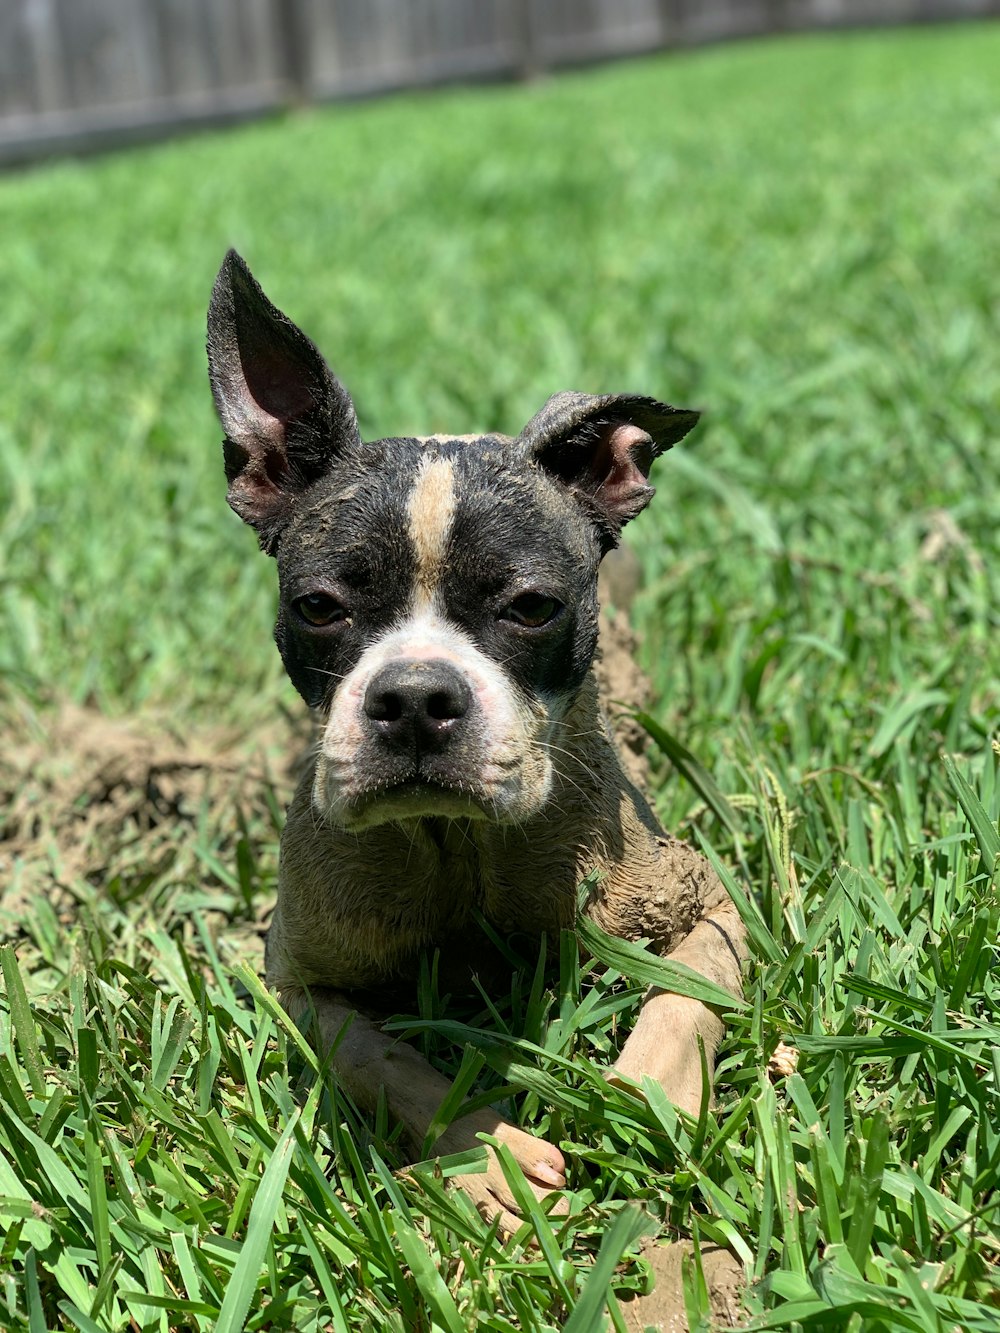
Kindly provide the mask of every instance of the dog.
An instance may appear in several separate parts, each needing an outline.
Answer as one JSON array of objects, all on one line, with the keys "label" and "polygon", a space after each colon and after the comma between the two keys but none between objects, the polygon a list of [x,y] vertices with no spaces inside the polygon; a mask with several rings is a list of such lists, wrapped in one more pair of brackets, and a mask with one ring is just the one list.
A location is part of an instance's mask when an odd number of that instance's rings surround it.
[{"label": "dog", "polygon": [[[240,256],[230,250],[215,282],[208,319],[209,379],[222,428],[229,503],[277,562],[280,596],[275,635],[288,675],[318,720],[318,745],[291,803],[281,843],[278,899],[266,946],[266,978],[293,1016],[312,1010],[341,1087],[370,1112],[382,1095],[414,1144],[421,1145],[451,1085],[415,1049],[383,1032],[380,1021],[417,977],[422,952],[439,948],[442,967],[487,975],[492,952],[477,920],[499,933],[555,934],[576,925],[578,884],[595,868],[601,876],[585,910],[607,933],[640,940],[739,996],[745,944],[739,913],[711,868],[693,849],[665,833],[624,769],[601,704],[594,668],[598,639],[598,568],[654,493],[647,479],[654,459],[691,430],[699,415],[639,395],[556,393],[514,439],[495,434],[362,441],[353,402],[309,338],[269,301]],[[723,1028],[718,1013],[693,999],[653,990],[608,1077],[657,1080],[679,1108],[698,1115]],[[560,1151],[486,1109],[454,1119],[433,1145],[440,1155],[479,1146],[484,1133],[506,1143],[539,1198],[566,1184]],[[520,1225],[517,1205],[491,1148],[485,1171],[459,1178],[482,1213],[511,1232]]]}]

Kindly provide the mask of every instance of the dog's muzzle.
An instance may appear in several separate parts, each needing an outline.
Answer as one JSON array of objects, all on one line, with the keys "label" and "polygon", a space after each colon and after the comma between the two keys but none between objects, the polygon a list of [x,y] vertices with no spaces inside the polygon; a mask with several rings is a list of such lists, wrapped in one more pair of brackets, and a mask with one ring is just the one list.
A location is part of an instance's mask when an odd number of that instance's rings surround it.
[{"label": "dog's muzzle", "polygon": [[391,821],[429,817],[518,822],[535,813],[547,798],[553,773],[547,743],[552,721],[544,702],[517,692],[501,668],[456,628],[430,618],[426,624],[404,625],[371,646],[334,692],[315,769],[312,801],[318,813],[336,826],[357,831]]}]

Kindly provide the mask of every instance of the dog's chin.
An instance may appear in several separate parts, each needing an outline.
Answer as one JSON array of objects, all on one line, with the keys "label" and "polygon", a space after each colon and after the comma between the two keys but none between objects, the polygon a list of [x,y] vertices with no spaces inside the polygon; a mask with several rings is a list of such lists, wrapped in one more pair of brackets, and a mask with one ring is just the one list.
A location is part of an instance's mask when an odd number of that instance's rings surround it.
[{"label": "dog's chin", "polygon": [[495,761],[474,777],[442,769],[416,774],[412,771],[378,772],[378,766],[354,764],[339,775],[332,763],[317,763],[311,801],[318,817],[331,827],[354,834],[381,825],[436,818],[480,822],[503,826],[522,826],[540,811],[550,797],[554,769],[544,753],[530,766]]}]

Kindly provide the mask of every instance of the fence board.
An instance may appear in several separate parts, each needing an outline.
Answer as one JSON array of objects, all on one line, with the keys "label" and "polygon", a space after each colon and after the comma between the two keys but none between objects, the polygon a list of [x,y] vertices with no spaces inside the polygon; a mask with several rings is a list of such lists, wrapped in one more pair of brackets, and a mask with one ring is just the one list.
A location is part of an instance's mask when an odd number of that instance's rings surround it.
[{"label": "fence board", "polygon": [[546,0],[538,5],[536,40],[543,64],[618,56],[638,51],[655,49],[665,44],[665,29],[660,4],[653,0],[625,0],[612,6],[603,4],[598,0]]},{"label": "fence board", "polygon": [[17,11],[0,3],[0,87],[6,91],[3,100],[4,108],[24,115],[37,107],[38,99],[36,88],[34,54],[24,19]]},{"label": "fence board", "polygon": [[1000,13],[1000,0],[0,0],[0,162],[25,160],[47,152],[100,147],[166,133],[175,128],[241,118],[295,100],[318,100],[442,82],[538,73],[547,67],[777,30],[981,17]]},{"label": "fence board", "polygon": [[22,22],[26,45],[30,51],[31,80],[33,109],[42,112],[55,108],[64,103],[61,40],[53,0],[27,0],[22,9],[15,10]]},{"label": "fence board", "polygon": [[53,17],[58,32],[63,84],[66,90],[65,105],[77,108],[141,99],[145,91],[142,87],[134,51],[134,34],[128,10],[130,0],[58,0]]}]

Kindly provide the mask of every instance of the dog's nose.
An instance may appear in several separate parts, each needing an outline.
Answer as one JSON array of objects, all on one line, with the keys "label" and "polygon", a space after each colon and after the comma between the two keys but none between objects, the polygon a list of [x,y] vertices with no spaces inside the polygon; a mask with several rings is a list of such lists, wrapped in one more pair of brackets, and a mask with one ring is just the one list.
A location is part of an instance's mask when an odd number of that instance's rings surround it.
[{"label": "dog's nose", "polygon": [[441,660],[400,660],[389,664],[378,671],[369,684],[364,698],[364,711],[380,735],[396,748],[415,754],[439,751],[445,747],[456,724],[468,713],[472,698],[468,684],[460,672],[449,663]]}]

